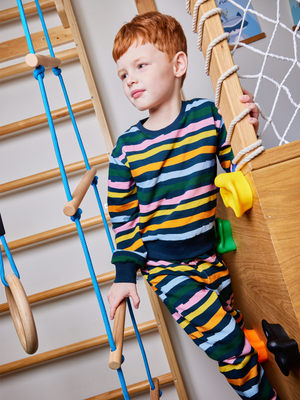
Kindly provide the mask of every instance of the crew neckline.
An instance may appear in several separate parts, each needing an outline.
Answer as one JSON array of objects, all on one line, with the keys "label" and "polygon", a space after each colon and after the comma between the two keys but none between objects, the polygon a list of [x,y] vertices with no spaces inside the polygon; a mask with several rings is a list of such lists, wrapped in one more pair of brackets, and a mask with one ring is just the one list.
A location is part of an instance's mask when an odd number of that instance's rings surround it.
[{"label": "crew neckline", "polygon": [[170,129],[173,129],[178,123],[182,118],[185,112],[186,102],[187,101],[182,101],[181,108],[181,109],[178,115],[173,122],[169,125],[165,127],[158,130],[150,130],[144,127],[143,124],[144,123],[146,122],[148,118],[143,119],[138,122],[136,126],[137,126],[139,130],[147,134],[153,135],[162,134],[170,132]]}]

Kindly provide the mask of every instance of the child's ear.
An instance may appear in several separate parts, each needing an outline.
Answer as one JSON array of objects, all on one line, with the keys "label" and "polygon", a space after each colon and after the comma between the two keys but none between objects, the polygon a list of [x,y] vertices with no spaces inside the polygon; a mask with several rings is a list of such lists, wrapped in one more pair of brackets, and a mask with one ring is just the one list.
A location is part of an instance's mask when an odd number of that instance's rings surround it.
[{"label": "child's ear", "polygon": [[181,51],[177,53],[174,58],[174,72],[176,77],[181,77],[186,73],[188,64],[187,55],[182,51]]}]

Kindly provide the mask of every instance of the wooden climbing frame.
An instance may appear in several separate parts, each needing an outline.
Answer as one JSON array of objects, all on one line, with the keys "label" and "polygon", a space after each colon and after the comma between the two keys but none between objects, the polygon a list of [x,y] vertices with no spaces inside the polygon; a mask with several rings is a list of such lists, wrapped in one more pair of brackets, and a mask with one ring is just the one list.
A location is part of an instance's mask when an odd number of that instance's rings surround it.
[{"label": "wooden climbing frame", "polygon": [[[300,256],[299,236],[300,228],[295,210],[300,210],[300,195],[298,178],[300,173],[300,140],[280,147],[267,150],[245,166],[242,170],[251,187],[253,195],[253,207],[240,218],[236,218],[231,210],[225,208],[221,199],[218,200],[217,217],[230,221],[237,250],[223,256],[230,272],[236,300],[234,305],[244,313],[247,328],[255,330],[260,338],[266,342],[266,338],[262,329],[262,320],[264,319],[273,324],[280,324],[291,338],[300,344],[300,275],[297,269]],[[263,364],[268,378],[283,400],[300,399],[300,368],[292,370],[288,377],[283,375],[276,363],[273,355],[269,353],[269,360]],[[241,113],[243,106],[238,100],[242,92],[236,72],[223,82],[221,93],[221,110],[227,128],[234,117]],[[234,65],[227,41],[224,40],[213,49],[209,73],[214,87],[220,75]],[[244,118],[234,129],[232,143],[233,150],[235,154],[256,140],[254,129]],[[224,32],[219,15],[215,15],[205,21],[202,46],[204,57],[209,43]],[[216,7],[215,0],[208,0],[199,7],[198,22],[204,13]],[[192,16],[196,0],[190,0],[190,11]]]},{"label": "wooden climbing frame", "polygon": [[[68,43],[74,42],[76,48],[55,53],[55,58],[38,55],[29,56],[25,38],[17,38],[0,44],[0,62],[27,55],[25,62],[10,67],[4,68],[0,71],[0,78],[14,77],[21,73],[26,72],[43,63],[48,67],[58,66],[68,60],[79,58],[91,97],[71,106],[74,112],[79,112],[93,109],[97,117],[101,133],[104,140],[107,153],[89,159],[89,164],[93,167],[108,163],[113,144],[99,96],[72,7],[70,0],[40,0],[41,9],[56,8],[62,22],[62,26],[48,29],[53,47]],[[157,398],[159,386],[173,382],[176,388],[179,400],[187,400],[187,397],[174,352],[171,343],[158,299],[150,297],[156,319],[139,324],[138,328],[141,333],[155,330],[159,331],[169,363],[171,372],[154,378],[156,390],[151,391],[151,399]],[[0,366],[0,374],[4,374],[65,356],[108,343],[107,336],[105,335],[81,342],[72,344],[27,358],[19,360]],[[43,242],[53,238],[71,234],[76,231],[75,223],[64,226],[13,241],[7,244],[11,250]],[[0,185],[0,193],[6,193],[22,187],[29,187],[34,184],[52,179],[60,175],[59,168],[50,170]],[[64,294],[76,291],[92,285],[91,279],[85,279],[79,282],[75,282],[40,293],[35,294],[28,297],[28,303],[32,304]],[[45,123],[47,119],[45,113],[1,127],[0,128],[0,137]],[[72,205],[72,211],[66,211],[68,216],[78,207],[90,183],[94,176],[95,168],[92,168],[85,176],[74,194],[77,203]],[[45,46],[43,38],[43,32],[38,32],[32,35],[33,45],[37,52],[44,50]],[[0,22],[7,21],[18,17],[18,7],[0,12]],[[130,395],[149,389],[149,383],[147,381],[128,386],[128,391]],[[83,229],[103,223],[102,217],[96,216],[80,222]],[[80,161],[65,166],[66,174],[85,169],[84,161]],[[155,6],[153,1],[136,1],[139,12],[148,11]],[[99,283],[113,281],[116,272],[112,271],[97,277]],[[51,112],[54,120],[65,117],[69,113],[66,107]],[[36,13],[36,5],[32,2],[24,5],[25,15]],[[131,326],[122,331],[125,338],[130,337],[135,333]],[[110,391],[110,399],[121,397],[120,389]],[[107,394],[103,393],[89,399],[102,399],[107,398]],[[0,304],[0,313],[8,310],[8,304]],[[108,222],[109,216],[105,215]],[[71,205],[67,203],[66,208]]]}]

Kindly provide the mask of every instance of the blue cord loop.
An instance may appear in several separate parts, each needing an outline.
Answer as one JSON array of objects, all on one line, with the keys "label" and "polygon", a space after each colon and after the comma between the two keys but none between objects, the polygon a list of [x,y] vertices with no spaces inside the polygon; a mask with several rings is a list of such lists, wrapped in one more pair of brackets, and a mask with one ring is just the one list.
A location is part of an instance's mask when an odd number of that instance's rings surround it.
[{"label": "blue cord loop", "polygon": [[55,67],[53,68],[52,69],[52,70],[55,76],[57,76],[61,75],[62,71],[60,68],[56,67]]},{"label": "blue cord loop", "polygon": [[4,265],[3,260],[2,253],[0,250],[0,274],[1,280],[3,284],[4,285],[8,287],[9,287],[9,286],[5,278]]},{"label": "blue cord loop", "polygon": [[82,219],[81,218],[82,211],[79,207],[76,212],[73,216],[70,217],[73,222],[75,222],[76,218],[78,220]]},{"label": "blue cord loop", "polygon": [[[0,213],[0,240],[2,243],[5,252],[10,263],[12,269],[15,274],[19,279],[20,277],[19,273],[12,256],[11,254],[4,235],[5,235],[5,230],[1,215]],[[9,287],[9,286],[5,278],[4,264],[3,261],[2,253],[0,250],[0,275],[2,283],[6,286]]]},{"label": "blue cord loop", "polygon": [[[17,268],[8,246],[4,235],[1,235],[0,238],[1,241],[7,257],[10,263],[12,269],[15,275],[20,279],[20,275]],[[0,274],[2,283],[6,286],[9,287],[9,286],[5,278],[4,265],[2,255],[0,250]]]},{"label": "blue cord loop", "polygon": [[36,67],[34,71],[33,70],[33,75],[36,80],[39,80],[39,77],[40,75],[43,80],[44,78],[45,67],[41,65],[37,67]]}]

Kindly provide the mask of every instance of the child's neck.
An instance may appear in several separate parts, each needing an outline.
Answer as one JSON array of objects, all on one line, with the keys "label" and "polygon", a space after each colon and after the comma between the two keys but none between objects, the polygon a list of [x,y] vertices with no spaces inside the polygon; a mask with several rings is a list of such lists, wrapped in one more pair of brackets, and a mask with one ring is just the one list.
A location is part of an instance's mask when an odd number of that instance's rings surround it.
[{"label": "child's neck", "polygon": [[153,109],[149,110],[149,117],[146,121],[143,126],[147,129],[153,131],[162,129],[168,126],[173,123],[180,113],[182,102],[180,96],[177,100],[172,102],[172,103],[158,109]]}]

